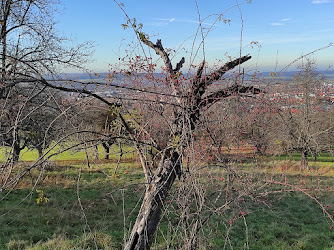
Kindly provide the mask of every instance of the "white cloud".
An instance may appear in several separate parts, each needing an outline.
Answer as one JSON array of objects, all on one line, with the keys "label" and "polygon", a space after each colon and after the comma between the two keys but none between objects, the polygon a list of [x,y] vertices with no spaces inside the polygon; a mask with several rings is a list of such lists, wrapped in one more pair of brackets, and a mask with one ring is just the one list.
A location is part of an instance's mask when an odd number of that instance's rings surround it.
[{"label": "white cloud", "polygon": [[270,23],[269,24],[273,26],[284,26],[287,22],[291,23],[292,22],[289,22],[293,20],[290,18],[285,18],[283,19],[282,19],[278,21]]},{"label": "white cloud", "polygon": [[157,27],[161,27],[166,26],[175,21],[176,21],[176,18],[172,18],[168,19],[164,18],[153,18],[155,21],[156,19],[156,21],[148,23],[145,24],[148,25]]},{"label": "white cloud", "polygon": [[170,23],[175,21],[177,19],[175,18],[168,19],[162,18],[153,18],[156,20],[162,21],[166,21]]},{"label": "white cloud", "polygon": [[333,2],[330,0],[313,0],[312,3],[313,4],[320,4]]},{"label": "white cloud", "polygon": [[285,24],[276,22],[274,23],[270,23],[270,25],[275,26],[282,26]]}]

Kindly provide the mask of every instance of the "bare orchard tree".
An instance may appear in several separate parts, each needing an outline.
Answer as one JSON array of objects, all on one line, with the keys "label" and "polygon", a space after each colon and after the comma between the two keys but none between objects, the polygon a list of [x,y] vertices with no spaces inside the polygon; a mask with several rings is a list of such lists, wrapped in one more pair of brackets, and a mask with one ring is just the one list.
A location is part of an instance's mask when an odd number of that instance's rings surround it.
[{"label": "bare orchard tree", "polygon": [[[261,92],[260,90],[251,86],[244,86],[236,83],[230,86],[211,92],[210,87],[213,83],[217,83],[225,73],[252,58],[248,55],[242,56],[223,65],[208,74],[203,74],[205,67],[205,60],[200,64],[195,75],[187,80],[180,72],[185,61],[184,57],[173,67],[171,59],[159,39],[154,43],[150,41],[146,34],[142,33],[138,25],[129,20],[129,24],[134,28],[141,42],[153,50],[161,58],[164,63],[166,74],[164,83],[168,97],[167,105],[158,102],[160,107],[162,115],[168,112],[168,116],[163,116],[164,122],[168,127],[168,136],[165,142],[159,144],[151,138],[152,143],[156,145],[157,152],[160,156],[160,160],[157,167],[154,167],[154,162],[150,162],[145,153],[147,150],[141,144],[135,143],[141,162],[144,171],[147,184],[146,190],[140,210],[127,243],[124,249],[149,249],[151,245],[158,226],[163,209],[167,203],[166,199],[168,194],[171,189],[176,178],[183,179],[183,167],[185,163],[185,152],[191,149],[192,142],[194,141],[194,133],[199,123],[201,117],[207,108],[224,99],[236,95],[255,95]],[[133,137],[148,138],[147,134],[138,135],[132,134]],[[189,246],[197,246],[193,239],[188,242]],[[132,67],[132,73],[136,71],[136,67]],[[195,228],[193,233],[197,232],[198,228]]]},{"label": "bare orchard tree", "polygon": [[[59,36],[55,29],[54,13],[58,10],[59,1],[46,0],[23,1],[19,0],[1,0],[0,6],[0,113],[1,146],[6,146],[9,152],[5,156],[0,171],[1,181],[1,188],[5,189],[9,186],[15,186],[22,176],[21,174],[13,176],[13,170],[19,157],[20,152],[25,146],[36,147],[41,154],[43,149],[47,147],[54,137],[56,125],[55,118],[61,111],[58,95],[53,91],[38,83],[37,79],[45,78],[49,80],[54,79],[57,73],[61,72],[64,66],[69,67],[79,67],[88,60],[90,44],[86,43],[75,47],[69,47],[65,45],[68,39]],[[30,169],[25,169],[22,173],[27,173]],[[39,165],[40,161],[32,167]]]},{"label": "bare orchard tree", "polygon": [[273,150],[277,143],[277,135],[278,121],[277,117],[279,109],[276,105],[269,100],[263,99],[251,108],[245,115],[244,120],[246,124],[242,133],[242,138],[247,142],[254,147],[256,154],[261,155],[266,154],[268,150]]},{"label": "bare orchard tree", "polygon": [[[20,151],[27,145],[27,138],[30,137],[30,146],[35,146],[41,154],[41,135],[36,136],[37,127],[43,127],[43,132],[48,127],[45,121],[50,122],[50,115],[54,117],[57,112],[53,112],[50,107],[56,108],[56,106],[47,104],[50,97],[50,103],[55,103],[56,98],[55,93],[48,95],[45,86],[37,85],[35,81],[29,82],[29,78],[35,78],[42,75],[51,78],[60,70],[62,66],[76,66],[86,61],[88,55],[87,50],[87,44],[72,48],[68,48],[63,44],[68,40],[58,36],[54,28],[55,22],[52,17],[57,8],[58,0],[36,0],[32,1],[10,0],[2,0],[0,3],[0,59],[1,70],[0,87],[1,115],[2,121],[1,125],[2,137],[2,141],[4,145],[13,147],[13,160],[16,161]],[[43,109],[44,119],[36,116],[37,111]]]},{"label": "bare orchard tree", "polygon": [[62,109],[66,109],[62,103],[62,96],[52,89],[44,87],[40,84],[24,83],[20,83],[10,88],[6,99],[0,99],[0,103],[2,111],[0,115],[1,120],[0,131],[0,140],[4,146],[11,150],[9,157],[14,163],[18,162],[21,150],[25,148],[37,149],[40,157],[42,157],[44,149],[48,147],[64,127],[64,124],[60,125]]},{"label": "bare orchard tree", "polygon": [[[192,176],[197,176],[198,162],[193,152],[193,146],[196,139],[195,133],[202,126],[201,119],[208,109],[224,99],[240,96],[244,98],[255,96],[261,92],[258,88],[238,84],[238,81],[233,81],[231,85],[222,85],[222,88],[215,89],[209,88],[215,83],[220,84],[224,74],[252,58],[248,55],[230,61],[218,67],[210,73],[203,74],[206,66],[204,60],[200,63],[194,76],[184,77],[180,71],[186,59],[182,57],[174,68],[168,54],[159,39],[154,43],[149,40],[147,36],[136,31],[140,38],[140,42],[156,52],[164,62],[165,68],[165,76],[161,77],[152,74],[154,67],[148,58],[137,56],[136,61],[131,63],[131,72],[127,71],[123,76],[127,76],[127,82],[134,84],[128,87],[123,84],[109,85],[131,91],[135,91],[135,94],[117,97],[119,102],[111,101],[95,94],[85,89],[79,89],[62,86],[57,86],[42,77],[30,81],[37,81],[46,86],[65,91],[81,93],[95,98],[108,105],[110,110],[117,114],[118,120],[126,131],[125,135],[135,148],[144,173],[146,188],[141,207],[124,249],[150,249],[164,209],[168,203],[167,196],[171,190],[176,178],[183,181],[181,192],[187,192],[186,189],[193,185]],[[184,243],[189,248],[197,248],[196,236],[206,221],[199,221],[195,224],[191,223],[192,218],[189,214],[182,219],[185,237]],[[179,204],[188,207],[187,196],[180,197]],[[143,78],[143,64],[148,69]],[[147,82],[151,83],[154,89],[147,89]],[[114,133],[110,135],[110,139],[115,137]],[[201,216],[200,210],[197,216]]]},{"label": "bare orchard tree", "polygon": [[306,58],[305,62],[300,67],[300,71],[294,78],[291,85],[287,88],[295,94],[287,100],[291,102],[284,108],[281,116],[283,128],[281,135],[281,141],[284,141],[289,150],[299,151],[301,155],[301,170],[308,170],[308,156],[311,156],[315,159],[320,152],[330,151],[330,143],[325,138],[330,138],[334,128],[332,124],[327,122],[331,120],[330,113],[322,101],[321,92],[321,84],[323,80],[316,71],[315,62],[309,58]]},{"label": "bare orchard tree", "polygon": [[[80,124],[78,127],[78,131],[83,130],[88,130],[98,132],[91,136],[95,139],[92,143],[92,149],[94,152],[94,157],[99,160],[99,155],[98,146],[102,146],[104,150],[105,155],[104,159],[109,160],[111,146],[115,144],[115,145],[119,146],[124,140],[124,136],[126,132],[124,128],[120,122],[117,115],[117,107],[111,107],[99,101],[94,98],[84,98],[79,105],[80,110],[80,114],[77,118]],[[86,139],[84,134],[82,140]],[[121,152],[122,152],[121,147],[119,147]]]}]

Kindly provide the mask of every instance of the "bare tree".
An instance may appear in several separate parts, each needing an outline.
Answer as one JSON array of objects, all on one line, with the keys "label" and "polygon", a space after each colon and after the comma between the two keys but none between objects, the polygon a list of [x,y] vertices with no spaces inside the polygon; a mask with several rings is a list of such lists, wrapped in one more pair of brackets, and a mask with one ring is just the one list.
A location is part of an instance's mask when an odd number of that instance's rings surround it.
[{"label": "bare tree", "polygon": [[[140,31],[142,27],[129,19],[128,23],[133,27],[141,42],[156,52],[161,58],[164,63],[166,71],[166,79],[165,84],[171,97],[171,105],[163,106],[162,110],[170,109],[169,115],[166,119],[169,129],[168,139],[163,148],[158,148],[161,159],[155,171],[152,171],[152,165],[148,164],[147,157],[142,153],[146,151],[138,144],[136,144],[139,155],[145,175],[147,184],[143,202],[125,249],[149,249],[151,245],[160,220],[161,213],[163,208],[166,204],[166,198],[174,182],[176,177],[181,178],[184,161],[185,153],[194,140],[193,133],[196,129],[200,120],[201,116],[207,108],[220,101],[231,96],[238,95],[255,95],[261,92],[260,90],[251,86],[243,86],[236,83],[230,86],[211,92],[209,90],[212,84],[219,81],[226,72],[251,59],[251,56],[247,55],[228,62],[214,71],[203,75],[205,64],[205,60],[200,64],[195,75],[189,79],[185,79],[180,72],[185,61],[184,57],[173,67],[171,60],[162,43],[159,39],[154,43],[150,41],[146,34]],[[195,242],[190,242],[191,245]]]},{"label": "bare tree", "polygon": [[16,84],[15,86],[11,87],[6,99],[0,99],[0,104],[2,108],[1,114],[0,139],[2,145],[13,149],[11,153],[13,162],[16,163],[19,159],[20,151],[26,147],[33,149],[37,149],[41,158],[43,153],[43,149],[47,148],[55,138],[59,132],[60,119],[56,119],[61,115],[61,111],[63,107],[61,96],[57,92],[37,84],[25,83],[27,84]]},{"label": "bare tree", "polygon": [[285,135],[282,140],[285,140],[286,146],[290,148],[290,150],[298,150],[301,154],[301,169],[304,170],[308,169],[308,156],[311,156],[315,159],[320,152],[328,151],[330,143],[328,143],[328,140],[324,140],[324,137],[329,138],[333,131],[334,127],[327,122],[331,119],[329,114],[330,112],[324,108],[320,95],[322,79],[316,71],[315,62],[309,58],[306,58],[305,63],[301,64],[300,69],[301,70],[293,79],[288,91],[294,92],[292,98],[289,98],[290,104],[287,109],[285,109],[282,116],[284,126],[281,135]]},{"label": "bare tree", "polygon": [[[52,113],[47,107],[47,95],[36,97],[42,93],[46,93],[45,87],[37,86],[36,81],[28,82],[31,78],[35,79],[40,76],[51,78],[60,70],[62,66],[76,66],[87,60],[89,43],[70,48],[63,45],[68,40],[58,36],[54,28],[55,22],[53,19],[53,15],[57,8],[58,1],[48,0],[21,1],[19,0],[3,0],[0,4],[0,44],[1,78],[0,83],[1,117],[6,118],[1,125],[2,137],[5,144],[13,146],[13,160],[16,161],[20,151],[27,145],[28,134],[30,134],[29,141],[37,146],[37,144],[41,145],[40,136],[32,136],[37,130],[27,131],[33,128],[32,123],[47,128],[45,121],[50,122],[50,119],[43,120],[31,117],[29,111],[33,116],[37,111],[32,111],[34,108],[40,111],[42,107],[37,107],[43,105],[44,115]],[[31,107],[34,102],[36,104],[33,108]],[[38,145],[39,151],[42,151]],[[39,100],[38,105],[36,100]]]},{"label": "bare tree", "polygon": [[[80,104],[80,114],[77,118],[80,122],[79,130],[84,129],[98,132],[92,136],[96,139],[93,143],[93,147],[95,147],[95,158],[98,159],[99,157],[98,146],[101,145],[105,152],[105,159],[109,160],[110,153],[110,149],[112,145],[119,145],[126,142],[125,137],[126,139],[126,131],[124,127],[118,118],[117,113],[117,107],[112,107],[98,101],[94,98],[85,98]],[[85,136],[81,139],[85,140]],[[120,146],[120,151],[122,151],[121,148]]]}]

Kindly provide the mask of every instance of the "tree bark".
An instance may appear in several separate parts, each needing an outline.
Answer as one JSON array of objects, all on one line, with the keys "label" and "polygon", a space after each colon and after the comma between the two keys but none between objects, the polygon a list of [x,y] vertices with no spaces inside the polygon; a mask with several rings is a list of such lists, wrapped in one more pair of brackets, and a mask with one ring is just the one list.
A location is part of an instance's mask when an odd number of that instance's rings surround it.
[{"label": "tree bark", "polygon": [[302,150],[301,165],[301,170],[307,170],[308,168],[308,158],[307,160],[308,155],[308,151],[305,149]]},{"label": "tree bark", "polygon": [[110,148],[108,144],[106,143],[102,143],[102,145],[105,151],[105,159],[109,160]]},{"label": "tree bark", "polygon": [[13,161],[14,164],[18,163],[19,159],[20,153],[22,149],[18,143],[15,143],[13,147],[12,157]]},{"label": "tree bark", "polygon": [[37,147],[38,155],[39,153],[39,158],[42,159],[43,157],[43,151],[42,147]]},{"label": "tree bark", "polygon": [[179,176],[181,171],[180,168],[180,163],[179,154],[174,150],[170,155],[167,151],[161,160],[155,175],[153,178],[151,183],[147,185],[145,196],[141,208],[134,225],[129,239],[125,247],[125,250],[129,250],[150,249],[160,218],[166,197],[174,182],[177,175]]}]

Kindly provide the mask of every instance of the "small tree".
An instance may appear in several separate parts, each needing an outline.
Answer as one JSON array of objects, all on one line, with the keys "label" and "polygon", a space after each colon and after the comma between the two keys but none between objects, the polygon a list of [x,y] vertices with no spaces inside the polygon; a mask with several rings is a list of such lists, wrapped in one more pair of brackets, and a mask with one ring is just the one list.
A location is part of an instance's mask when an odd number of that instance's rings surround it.
[{"label": "small tree", "polygon": [[35,85],[35,79],[39,77],[47,77],[51,79],[62,66],[75,66],[81,64],[86,61],[88,54],[87,52],[88,44],[80,45],[78,47],[68,48],[62,44],[69,40],[57,35],[54,28],[55,23],[53,17],[58,1],[48,0],[20,1],[21,0],[2,0],[0,4],[0,62],[1,68],[0,95],[1,107],[5,112],[1,113],[3,121],[1,127],[3,144],[12,147],[12,158],[15,163],[18,159],[19,153],[23,148],[29,144],[38,148],[41,154],[41,147],[36,145],[41,145],[41,135],[35,133],[42,130],[36,127],[44,127],[42,131],[46,131],[47,126],[46,122],[50,122],[50,119],[42,120],[37,118],[34,112],[38,109],[43,111],[47,119],[51,113],[55,114],[43,99],[45,97],[36,97],[42,93],[45,93],[45,87]]},{"label": "small tree", "polygon": [[288,91],[294,92],[293,96],[289,100],[290,104],[285,107],[289,107],[284,111],[282,116],[284,127],[281,135],[286,136],[281,139],[286,141],[291,150],[298,150],[301,154],[301,170],[305,170],[308,169],[308,156],[311,155],[316,159],[317,155],[328,148],[327,140],[322,139],[331,135],[333,131],[333,126],[328,124],[327,120],[331,118],[327,115],[329,112],[325,110],[321,103],[319,95],[321,91],[321,79],[315,70],[315,62],[308,58],[306,60],[300,67],[301,71],[293,78],[292,85]]},{"label": "small tree", "polygon": [[[82,122],[79,129],[85,129],[97,132],[92,136],[93,140],[93,146],[95,149],[95,158],[99,158],[98,147],[100,145],[102,146],[105,152],[105,159],[109,160],[111,146],[115,144],[120,144],[126,132],[124,128],[118,119],[117,112],[118,112],[117,107],[111,107],[105,104],[98,101],[94,98],[86,98],[86,100],[83,100],[80,105],[80,111],[81,115],[77,118]],[[85,134],[82,139],[85,140]]]},{"label": "small tree", "polygon": [[12,87],[7,95],[7,100],[0,99],[0,104],[2,107],[3,111],[0,116],[1,117],[0,138],[4,146],[12,148],[12,159],[15,164],[18,161],[21,150],[27,147],[33,149],[37,149],[41,158],[43,154],[43,149],[47,148],[60,132],[59,133],[60,128],[64,126],[63,119],[60,119],[62,108],[64,108],[60,94],[51,89],[49,89],[37,84],[34,85],[30,83],[24,84],[20,83]]},{"label": "small tree", "polygon": [[[158,148],[161,159],[156,170],[153,172],[147,158],[144,153],[146,151],[141,144],[135,143],[145,175],[147,185],[141,208],[131,232],[129,239],[124,249],[149,249],[151,245],[160,220],[162,210],[166,203],[166,198],[177,176],[181,178],[185,154],[194,140],[194,132],[198,128],[201,116],[207,108],[220,101],[231,96],[238,95],[252,95],[260,93],[260,90],[251,86],[242,86],[238,84],[234,84],[228,87],[217,90],[213,92],[209,92],[209,87],[220,80],[224,74],[241,64],[251,59],[251,56],[242,56],[225,64],[209,74],[203,74],[205,67],[205,60],[200,64],[194,76],[188,79],[182,76],[180,71],[185,61],[183,56],[174,68],[169,56],[162,44],[161,40],[158,39],[156,43],[151,42],[146,34],[141,31],[142,25],[138,25],[135,20],[128,19],[128,23],[135,31],[142,43],[155,51],[161,58],[164,63],[166,76],[164,83],[167,89],[167,94],[170,98],[169,104],[163,105],[163,110],[171,109],[168,116],[165,119],[169,127],[169,135],[163,148]],[[196,238],[190,238],[188,242],[189,247],[196,245]],[[199,223],[193,230],[194,235],[199,229]],[[132,133],[136,140],[137,135]],[[131,66],[141,65],[138,63]]]}]

